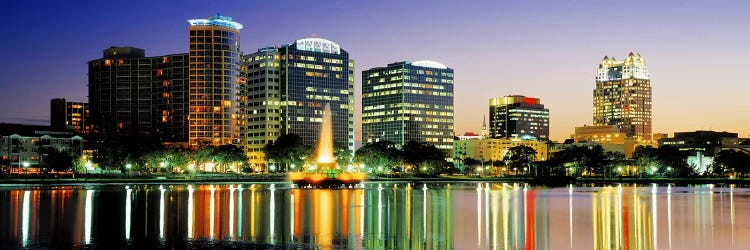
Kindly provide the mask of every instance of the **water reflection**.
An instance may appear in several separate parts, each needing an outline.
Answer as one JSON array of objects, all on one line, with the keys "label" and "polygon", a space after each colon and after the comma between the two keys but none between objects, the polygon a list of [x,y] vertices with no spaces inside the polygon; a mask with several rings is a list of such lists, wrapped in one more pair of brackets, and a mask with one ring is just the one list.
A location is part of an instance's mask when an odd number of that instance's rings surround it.
[{"label": "water reflection", "polygon": [[749,244],[750,239],[736,236],[749,233],[747,220],[750,203],[747,189],[730,186],[705,185],[684,187],[649,185],[645,186],[569,187],[549,189],[534,188],[524,184],[486,183],[369,183],[364,188],[332,190],[291,188],[285,183],[270,184],[192,185],[160,185],[42,186],[24,188],[0,187],[0,248],[89,245],[104,248],[130,247],[135,248],[179,248],[241,243],[256,246],[276,245],[307,248],[388,249],[557,249],[688,249],[701,248],[728,249]]}]

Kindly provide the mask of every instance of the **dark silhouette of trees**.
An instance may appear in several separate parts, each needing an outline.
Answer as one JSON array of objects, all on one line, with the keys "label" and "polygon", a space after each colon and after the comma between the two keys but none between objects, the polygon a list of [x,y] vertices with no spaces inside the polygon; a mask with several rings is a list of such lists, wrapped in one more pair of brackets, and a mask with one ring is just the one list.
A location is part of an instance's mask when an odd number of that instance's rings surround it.
[{"label": "dark silhouette of trees", "polygon": [[384,172],[388,170],[403,171],[400,167],[402,160],[401,151],[395,147],[393,143],[389,141],[378,141],[380,142],[369,143],[364,145],[358,149],[355,153],[353,160],[356,163],[362,164],[371,171]]},{"label": "dark silhouette of trees", "polygon": [[517,174],[519,170],[523,170],[523,172],[529,173],[533,172],[532,169],[532,163],[534,162],[536,154],[536,150],[528,146],[524,145],[519,146],[511,147],[505,155],[503,160],[511,167],[515,170],[516,174]]},{"label": "dark silhouette of trees", "polygon": [[57,150],[58,149],[46,147],[41,149],[39,153],[42,157],[42,162],[43,168],[47,171],[53,170],[58,171],[67,171],[72,169],[74,165],[74,159],[80,156],[74,155],[70,153]]},{"label": "dark silhouette of trees", "polygon": [[[742,178],[747,177],[748,173],[750,173],[750,154],[733,150],[724,150],[719,152],[714,160],[714,171],[722,175],[728,172],[735,172],[738,177]],[[715,169],[721,169],[720,172]]]},{"label": "dark silhouette of trees", "polygon": [[403,160],[405,165],[409,166],[409,172],[425,175],[434,176],[441,173],[452,173],[457,171],[453,166],[446,161],[445,152],[431,144],[409,141],[403,147]]},{"label": "dark silhouette of trees", "polygon": [[288,171],[293,164],[297,168],[302,167],[305,159],[310,157],[311,150],[312,148],[302,143],[302,138],[295,134],[285,134],[278,137],[276,141],[267,144],[264,148],[265,157],[266,161],[272,161],[284,167],[279,170],[284,171]]}]

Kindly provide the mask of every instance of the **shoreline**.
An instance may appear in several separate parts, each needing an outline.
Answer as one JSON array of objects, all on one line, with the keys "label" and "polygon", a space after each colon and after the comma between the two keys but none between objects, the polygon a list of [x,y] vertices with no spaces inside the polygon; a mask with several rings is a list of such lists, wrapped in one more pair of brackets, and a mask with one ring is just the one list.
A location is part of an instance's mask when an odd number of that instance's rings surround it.
[{"label": "shoreline", "polygon": [[[537,179],[525,177],[481,177],[483,178],[460,176],[443,176],[436,177],[368,177],[365,182],[410,182],[414,183],[431,182],[485,182],[528,183],[533,185],[548,186],[552,187],[573,184],[579,185],[586,184],[680,184],[686,185],[693,184],[750,184],[750,179],[699,178],[577,178],[541,178]],[[48,185],[111,184],[159,184],[200,183],[211,184],[218,183],[222,184],[239,183],[291,183],[284,174],[274,176],[243,177],[235,176],[210,176],[188,178],[182,177],[171,178],[167,177],[143,178],[63,178],[55,179],[33,178],[0,178],[0,186]]]}]

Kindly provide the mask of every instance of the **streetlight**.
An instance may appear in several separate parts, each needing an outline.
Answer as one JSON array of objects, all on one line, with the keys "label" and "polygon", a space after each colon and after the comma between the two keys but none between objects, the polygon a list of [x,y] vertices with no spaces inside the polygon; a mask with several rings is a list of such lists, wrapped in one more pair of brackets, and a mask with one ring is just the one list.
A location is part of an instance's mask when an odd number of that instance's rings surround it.
[{"label": "streetlight", "polygon": [[89,170],[93,170],[93,163],[91,161],[87,161],[85,164],[86,169],[86,173],[87,175]]},{"label": "streetlight", "polygon": [[30,165],[30,163],[26,161],[25,160],[22,164],[23,168],[24,168],[24,172],[27,172],[27,169]]}]

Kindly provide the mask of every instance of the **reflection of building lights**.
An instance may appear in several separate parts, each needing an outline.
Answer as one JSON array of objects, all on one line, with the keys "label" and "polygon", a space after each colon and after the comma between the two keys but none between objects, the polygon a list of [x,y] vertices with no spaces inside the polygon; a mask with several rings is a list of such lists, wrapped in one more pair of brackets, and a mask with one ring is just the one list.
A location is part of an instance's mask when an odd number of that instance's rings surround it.
[{"label": "reflection of building lights", "polygon": [[28,191],[24,191],[22,210],[23,211],[22,218],[22,246],[25,247],[28,245],[29,241],[29,224],[30,214],[29,216],[30,210],[30,191],[26,190]]},{"label": "reflection of building lights", "polygon": [[187,187],[189,195],[187,208],[188,206],[188,210],[187,237],[192,239],[193,235],[193,225],[194,221],[193,210],[193,192],[194,190],[191,184]]},{"label": "reflection of building lights", "polygon": [[160,210],[159,229],[159,237],[164,240],[164,234],[165,214],[165,193],[166,189],[164,189],[160,184],[160,202],[159,206]]},{"label": "reflection of building lights", "polygon": [[91,230],[92,208],[92,202],[93,194],[94,190],[86,190],[85,206],[84,231],[84,242],[85,244],[89,244],[91,239]]},{"label": "reflection of building lights", "polygon": [[128,240],[130,239],[131,215],[132,211],[131,204],[131,196],[132,190],[128,187],[130,186],[126,186],[125,208],[125,239]]},{"label": "reflection of building lights", "polygon": [[230,190],[229,199],[229,238],[232,239],[234,234],[234,194],[235,188],[234,190],[234,185],[230,185],[229,190]]},{"label": "reflection of building lights", "polygon": [[269,208],[270,214],[269,220],[270,232],[270,243],[274,245],[275,224],[275,194],[275,184],[271,184],[270,189],[269,187],[270,193],[270,204]]},{"label": "reflection of building lights", "polygon": [[210,232],[210,239],[214,239],[214,227],[215,207],[215,190],[214,185],[210,185],[210,189],[211,193],[210,198],[210,220],[209,224]]}]

